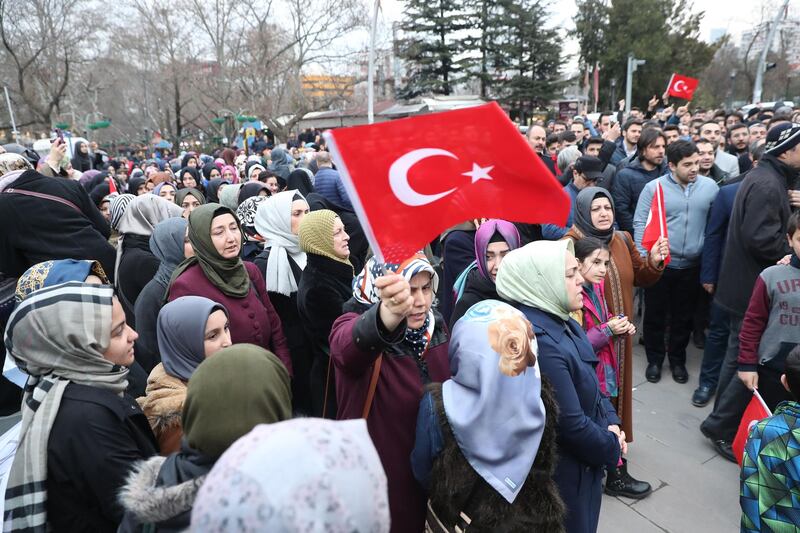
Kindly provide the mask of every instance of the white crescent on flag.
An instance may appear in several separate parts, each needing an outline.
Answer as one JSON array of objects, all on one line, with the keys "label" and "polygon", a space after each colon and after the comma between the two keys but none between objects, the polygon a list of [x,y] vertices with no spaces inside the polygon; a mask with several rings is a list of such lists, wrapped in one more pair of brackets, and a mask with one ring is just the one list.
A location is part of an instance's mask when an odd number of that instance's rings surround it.
[{"label": "white crescent on flag", "polygon": [[678,92],[685,92],[688,88],[685,82],[684,81],[679,79],[673,84],[673,91]]}]

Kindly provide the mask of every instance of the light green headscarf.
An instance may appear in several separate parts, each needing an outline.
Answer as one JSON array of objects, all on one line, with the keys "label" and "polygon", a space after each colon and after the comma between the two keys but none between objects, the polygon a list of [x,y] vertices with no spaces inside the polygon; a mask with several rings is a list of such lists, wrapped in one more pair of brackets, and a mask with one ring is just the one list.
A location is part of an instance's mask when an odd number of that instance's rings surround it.
[{"label": "light green headscarf", "polygon": [[567,252],[574,254],[574,245],[570,239],[558,241],[536,241],[508,253],[503,260],[497,274],[496,285],[498,294],[505,300],[521,303],[541,310],[557,316],[563,320],[568,320],[570,312],[566,284],[565,268]]}]

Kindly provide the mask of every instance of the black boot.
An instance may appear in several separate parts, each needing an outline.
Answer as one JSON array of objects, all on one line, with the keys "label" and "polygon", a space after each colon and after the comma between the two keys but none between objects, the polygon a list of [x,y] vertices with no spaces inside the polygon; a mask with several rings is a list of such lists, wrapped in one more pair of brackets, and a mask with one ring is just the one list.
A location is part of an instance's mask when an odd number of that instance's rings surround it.
[{"label": "black boot", "polygon": [[611,496],[621,496],[633,499],[641,499],[649,495],[652,490],[650,484],[646,482],[637,480],[628,474],[627,467],[627,461],[623,458],[623,464],[615,468],[608,470],[605,488],[605,493]]}]

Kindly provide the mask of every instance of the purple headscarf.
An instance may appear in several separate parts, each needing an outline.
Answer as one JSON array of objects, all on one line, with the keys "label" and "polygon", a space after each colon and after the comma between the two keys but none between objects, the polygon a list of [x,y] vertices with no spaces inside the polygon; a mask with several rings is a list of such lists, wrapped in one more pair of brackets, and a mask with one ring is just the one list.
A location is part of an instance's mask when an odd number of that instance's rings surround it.
[{"label": "purple headscarf", "polygon": [[499,233],[508,245],[511,251],[520,247],[520,235],[513,223],[498,219],[490,219],[483,223],[476,232],[474,241],[477,267],[481,275],[487,279],[491,279],[487,270],[486,259],[487,249],[495,233]]}]

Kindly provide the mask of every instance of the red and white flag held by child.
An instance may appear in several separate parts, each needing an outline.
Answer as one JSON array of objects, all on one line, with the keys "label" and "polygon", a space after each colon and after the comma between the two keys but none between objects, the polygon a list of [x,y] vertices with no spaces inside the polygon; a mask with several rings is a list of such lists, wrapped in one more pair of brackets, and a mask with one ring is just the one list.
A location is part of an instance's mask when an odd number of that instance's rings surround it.
[{"label": "red and white flag held by child", "polygon": [[569,197],[503,110],[495,102],[475,107],[328,131],[324,135],[351,201],[378,260],[399,263],[416,253],[448,228],[469,220],[484,218],[500,218],[515,222],[565,224],[570,208]]},{"label": "red and white flag held by child", "polygon": [[[661,236],[668,240],[668,235],[663,190],[661,184],[657,181],[655,190],[642,239],[642,247],[649,252]],[[671,259],[671,255],[669,254],[663,259],[664,265],[668,265]]]},{"label": "red and white flag held by child", "polygon": [[753,396],[744,413],[732,445],[733,452],[740,466],[743,460],[744,449],[752,426],[764,419],[772,415],[772,414],[757,390],[753,390]]},{"label": "red and white flag held by child", "polygon": [[699,83],[698,79],[674,73],[671,77],[668,87],[668,91],[669,95],[678,98],[689,100],[691,100],[696,89]]}]

